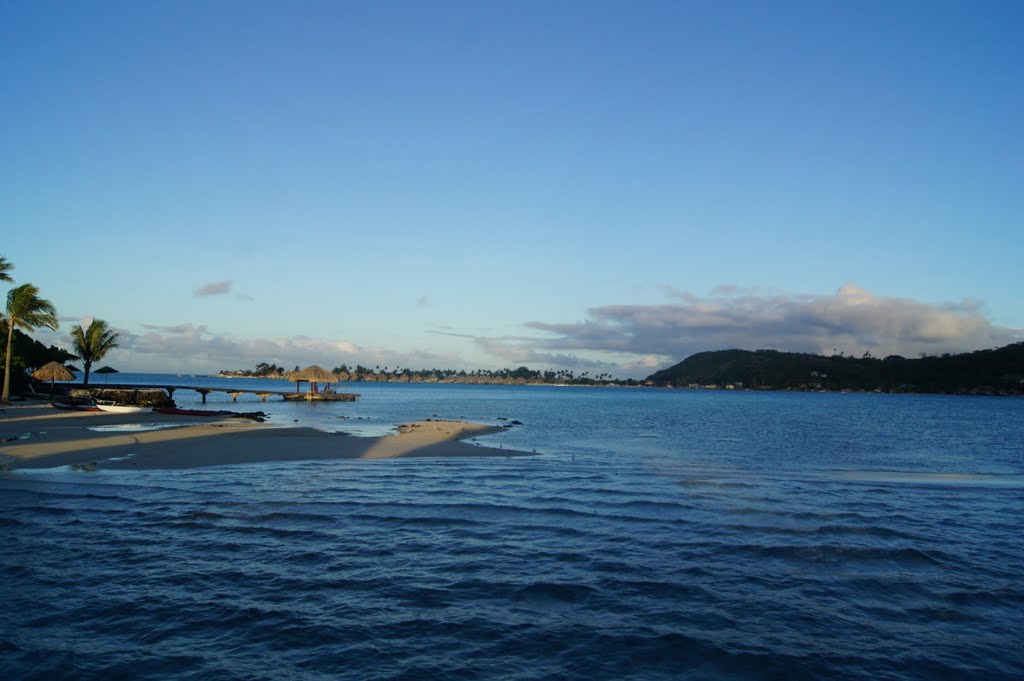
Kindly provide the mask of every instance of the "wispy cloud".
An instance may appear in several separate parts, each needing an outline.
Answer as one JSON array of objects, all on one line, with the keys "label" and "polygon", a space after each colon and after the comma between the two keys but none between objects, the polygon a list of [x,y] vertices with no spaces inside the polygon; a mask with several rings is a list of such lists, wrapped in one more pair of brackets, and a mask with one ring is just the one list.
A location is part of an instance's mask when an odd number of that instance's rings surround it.
[{"label": "wispy cloud", "polygon": [[224,280],[226,281],[208,283],[200,287],[194,291],[194,297],[203,297],[226,294],[230,292],[232,285],[232,280]]},{"label": "wispy cloud", "polygon": [[461,368],[458,357],[425,350],[399,351],[373,346],[361,346],[345,340],[321,339],[300,335],[283,338],[240,338],[230,334],[215,332],[205,325],[179,324],[175,325],[145,325],[142,333],[122,332],[119,351],[122,360],[139,370],[169,372],[184,370],[214,372],[218,370],[249,368],[262,361],[289,367],[316,363],[329,368],[343,364],[354,365],[420,368]]},{"label": "wispy cloud", "polygon": [[558,352],[548,351],[539,346],[537,336],[505,336],[497,337],[452,331],[429,330],[428,333],[471,341],[477,351],[498,361],[491,366],[510,367],[524,365],[534,368],[554,368],[616,373],[623,376],[650,374],[653,370],[641,371],[642,366],[658,368],[664,363],[662,358],[644,357],[629,357],[622,361],[569,352]]},{"label": "wispy cloud", "polygon": [[763,293],[731,286],[718,286],[711,295],[703,297],[665,287],[666,293],[679,302],[659,305],[612,305],[589,309],[586,321],[575,323],[530,322],[526,326],[549,335],[530,344],[543,350],[602,351],[661,357],[675,361],[699,351],[724,348],[773,349],[823,353],[833,352],[916,355],[920,353],[958,352],[1000,346],[1024,339],[1024,330],[996,326],[984,316],[982,303],[966,299],[958,303],[930,304],[910,299],[880,297],[851,283],[830,295]]}]

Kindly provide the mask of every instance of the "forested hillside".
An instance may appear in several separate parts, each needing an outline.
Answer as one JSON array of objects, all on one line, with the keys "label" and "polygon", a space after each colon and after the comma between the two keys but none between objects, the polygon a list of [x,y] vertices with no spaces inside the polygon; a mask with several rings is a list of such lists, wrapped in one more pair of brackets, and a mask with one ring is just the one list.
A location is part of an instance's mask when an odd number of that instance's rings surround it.
[{"label": "forested hillside", "polygon": [[705,386],[784,390],[840,390],[947,393],[1024,394],[1024,342],[996,349],[911,359],[894,355],[881,359],[872,357],[828,356],[767,350],[725,350],[698,353],[669,368],[652,374],[647,380],[658,386],[691,387]]}]

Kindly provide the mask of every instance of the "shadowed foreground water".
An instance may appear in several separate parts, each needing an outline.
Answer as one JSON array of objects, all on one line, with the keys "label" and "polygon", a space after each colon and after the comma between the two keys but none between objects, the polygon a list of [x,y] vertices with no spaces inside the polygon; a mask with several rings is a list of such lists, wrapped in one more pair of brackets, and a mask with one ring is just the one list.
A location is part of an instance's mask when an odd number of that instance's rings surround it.
[{"label": "shadowed foreground water", "polygon": [[[808,432],[810,424],[844,406],[839,400],[701,402],[694,396],[657,398],[663,426],[634,423],[642,395],[623,393],[611,407],[604,397],[550,397],[573,405],[580,421],[599,421],[618,413],[623,436],[587,445],[586,433],[548,432],[547,440],[575,442],[574,448],[525,459],[346,461],[140,472],[14,472],[0,478],[4,607],[0,616],[0,676],[7,678],[335,679],[410,678],[592,679],[597,678],[1018,678],[1024,668],[1018,633],[1024,630],[1024,548],[1019,536],[1024,507],[1019,440],[988,456],[979,448],[1020,433],[1020,401],[904,403],[851,398],[852,411],[879,408],[879,420],[854,426],[869,441],[883,441],[892,418],[923,444],[921,450],[895,452],[903,466],[864,466],[867,449],[836,453],[848,432]],[[749,417],[730,431],[696,434],[713,414],[739,409]],[[539,416],[552,404],[527,406],[490,394],[510,417]],[[529,422],[506,442],[541,440]],[[940,451],[940,465],[907,464]],[[703,411],[705,420],[694,424],[685,415]],[[959,425],[935,411],[961,414]]]}]

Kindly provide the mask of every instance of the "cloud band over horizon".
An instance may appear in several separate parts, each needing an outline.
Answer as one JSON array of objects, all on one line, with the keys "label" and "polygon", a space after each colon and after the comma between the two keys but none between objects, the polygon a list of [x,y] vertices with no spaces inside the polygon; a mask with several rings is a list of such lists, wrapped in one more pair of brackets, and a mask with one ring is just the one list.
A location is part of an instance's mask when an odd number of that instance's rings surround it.
[{"label": "cloud band over horizon", "polygon": [[851,283],[828,295],[768,293],[721,285],[705,297],[664,286],[672,302],[660,304],[612,305],[591,308],[583,322],[567,323],[528,322],[522,325],[527,332],[513,337],[465,333],[443,326],[426,330],[434,335],[459,339],[473,349],[472,357],[451,348],[388,348],[362,345],[348,340],[312,338],[301,334],[285,338],[243,338],[190,323],[174,325],[144,325],[138,330],[119,329],[122,345],[116,352],[144,371],[210,371],[248,368],[265,361],[290,366],[297,364],[400,366],[411,368],[475,369],[520,366],[610,373],[616,376],[641,378],[704,350],[739,349],[858,355],[868,351],[875,356],[955,353],[999,347],[1024,340],[1024,330],[995,325],[985,316],[982,302],[967,299],[958,303],[930,304],[910,299],[878,296]]},{"label": "cloud band over horizon", "polygon": [[861,354],[868,351],[877,356],[896,354],[907,356],[976,350],[1002,346],[1024,339],[1024,330],[995,325],[984,316],[982,302],[972,300],[936,305],[910,299],[881,297],[848,282],[832,295],[760,294],[729,286],[720,287],[706,297],[668,289],[670,295],[679,302],[656,305],[614,305],[591,308],[584,322],[565,324],[530,322],[525,326],[551,335],[532,344],[549,351],[601,351],[670,358],[675,362],[699,351],[722,349],[773,349],[796,352]]}]

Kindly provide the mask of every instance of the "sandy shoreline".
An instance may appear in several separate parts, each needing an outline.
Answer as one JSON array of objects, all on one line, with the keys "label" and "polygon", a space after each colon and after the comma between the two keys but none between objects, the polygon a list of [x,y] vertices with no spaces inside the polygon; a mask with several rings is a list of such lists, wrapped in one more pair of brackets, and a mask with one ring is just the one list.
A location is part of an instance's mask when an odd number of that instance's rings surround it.
[{"label": "sandy shoreline", "polygon": [[[378,437],[361,437],[338,433],[329,433],[310,428],[272,426],[233,419],[223,419],[196,424],[196,418],[152,413],[127,414],[59,411],[46,404],[40,405],[4,407],[6,413],[0,414],[0,466],[7,468],[49,468],[72,465],[103,469],[172,469],[259,462],[362,458],[490,456],[520,456],[529,452],[481,446],[461,441],[467,438],[499,432],[502,427],[451,421],[426,421],[402,424],[397,434]],[[119,427],[144,426],[152,424],[167,426],[152,430],[95,431],[98,426]]]}]

